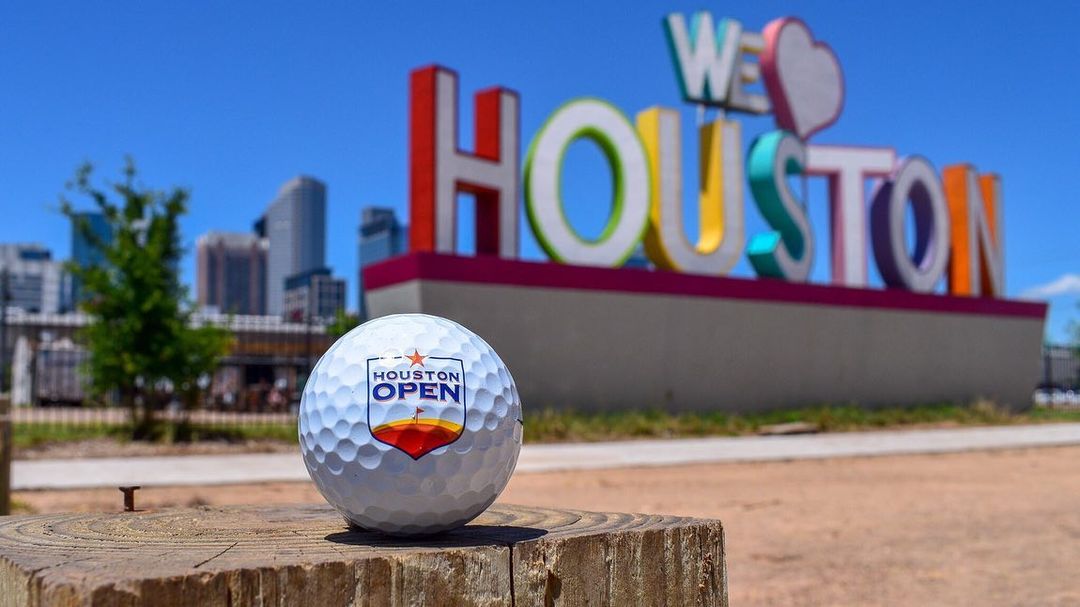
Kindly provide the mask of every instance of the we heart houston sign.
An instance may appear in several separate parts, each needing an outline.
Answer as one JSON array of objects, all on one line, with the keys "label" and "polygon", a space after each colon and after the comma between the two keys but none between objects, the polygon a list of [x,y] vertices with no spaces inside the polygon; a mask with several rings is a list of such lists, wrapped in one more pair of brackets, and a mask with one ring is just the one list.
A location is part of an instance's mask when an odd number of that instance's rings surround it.
[{"label": "we heart houston sign", "polygon": [[[518,222],[522,198],[529,225],[543,249],[554,262],[574,265],[620,267],[640,244],[656,268],[699,275],[726,276],[745,254],[758,276],[806,283],[817,250],[812,223],[826,218],[812,217],[790,178],[825,180],[829,194],[829,244],[832,284],[850,287],[868,287],[868,265],[871,254],[886,288],[932,293],[944,282],[952,295],[999,297],[1004,293],[1001,179],[963,163],[936,169],[927,158],[888,147],[820,145],[811,140],[841,117],[846,83],[836,52],[794,16],[775,19],[758,32],[748,30],[737,20],[704,13],[667,15],[661,24],[681,96],[688,104],[712,110],[712,120],[698,120],[699,234],[691,240],[683,220],[682,125],[678,109],[657,106],[641,110],[632,118],[610,102],[595,98],[575,98],[556,108],[533,136],[522,159],[519,94],[498,86],[475,94],[475,149],[469,153],[459,148],[457,74],[435,65],[414,70],[410,86],[410,249],[415,252],[455,253],[458,194],[475,196],[476,253],[515,260],[519,255]],[[577,140],[589,140],[603,150],[614,189],[607,224],[599,238],[584,238],[566,219],[559,183],[567,148]],[[775,128],[745,141],[739,114],[772,115]],[[745,187],[769,229],[746,235]]]}]

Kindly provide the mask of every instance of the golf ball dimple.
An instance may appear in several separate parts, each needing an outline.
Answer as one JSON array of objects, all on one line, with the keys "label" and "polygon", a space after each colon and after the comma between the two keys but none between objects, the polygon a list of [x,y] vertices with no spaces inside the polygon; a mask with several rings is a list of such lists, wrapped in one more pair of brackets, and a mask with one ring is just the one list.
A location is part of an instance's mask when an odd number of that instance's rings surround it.
[{"label": "golf ball dimple", "polygon": [[515,467],[521,444],[522,406],[511,374],[494,350],[481,338],[452,320],[421,314],[403,314],[378,318],[359,326],[338,340],[316,364],[304,389],[299,414],[300,447],[307,470],[319,491],[352,525],[392,534],[407,535],[436,533],[463,525],[484,511],[500,495]]}]

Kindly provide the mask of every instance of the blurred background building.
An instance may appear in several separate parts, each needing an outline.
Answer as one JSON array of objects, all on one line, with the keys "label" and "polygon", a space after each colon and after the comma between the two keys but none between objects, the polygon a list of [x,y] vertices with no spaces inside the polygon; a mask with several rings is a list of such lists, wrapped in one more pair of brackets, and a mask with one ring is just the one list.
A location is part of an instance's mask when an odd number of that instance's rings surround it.
[{"label": "blurred background building", "polygon": [[254,234],[212,231],[199,237],[196,246],[196,261],[197,303],[204,308],[217,310],[224,313],[252,315],[266,314],[267,262],[268,242]]},{"label": "blurred background building", "polygon": [[15,243],[17,244],[0,244],[0,280],[6,281],[7,290],[6,303],[8,307],[34,313],[56,313],[64,311],[70,307],[70,275],[64,270],[63,263],[52,259],[52,252],[40,244]]},{"label": "blurred background building", "polygon": [[285,281],[284,304],[284,319],[293,322],[328,322],[345,309],[346,285],[344,280],[332,276],[329,268],[312,269],[289,277]]},{"label": "blurred background building", "polygon": [[364,295],[363,269],[367,266],[406,252],[408,246],[407,229],[397,219],[393,209],[382,207],[367,207],[362,210],[358,238],[358,262],[357,285],[359,316],[362,321],[368,318]]},{"label": "blurred background building", "polygon": [[256,223],[256,234],[268,240],[265,289],[266,313],[270,315],[279,315],[283,314],[285,282],[286,278],[308,271],[325,268],[326,185],[309,176],[298,176],[285,183],[260,219]]}]

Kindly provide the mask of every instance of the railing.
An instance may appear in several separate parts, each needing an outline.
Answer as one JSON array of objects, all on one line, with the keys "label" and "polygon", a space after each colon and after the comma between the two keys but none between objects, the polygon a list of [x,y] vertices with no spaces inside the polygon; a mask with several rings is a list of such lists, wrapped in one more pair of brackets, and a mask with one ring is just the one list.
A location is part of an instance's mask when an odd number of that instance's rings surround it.
[{"label": "railing", "polygon": [[12,437],[12,426],[9,411],[10,402],[6,395],[0,395],[0,516],[11,514],[11,501],[10,497],[11,481]]},{"label": "railing", "polygon": [[[80,407],[19,407],[12,411],[11,420],[15,425],[34,424],[80,426],[123,426],[129,424],[129,410],[117,407],[96,408]],[[173,423],[187,423],[201,426],[220,427],[232,427],[278,425],[295,425],[297,420],[296,414],[292,412],[272,413],[259,413],[215,411],[211,410],[185,411],[177,409],[155,411],[155,417],[158,421]]]},{"label": "railing", "polygon": [[1042,372],[1039,386],[1040,390],[1050,392],[1055,390],[1060,391],[1080,391],[1080,350],[1073,346],[1049,345],[1043,347],[1042,358]]},{"label": "railing", "polygon": [[174,449],[187,450],[182,444],[200,444],[199,449],[207,448],[215,450],[276,449],[280,446],[297,440],[297,417],[294,404],[289,410],[278,412],[245,412],[206,410],[186,411],[178,407],[168,407],[154,411],[148,420],[144,411],[136,410],[134,418],[128,409],[117,407],[16,407],[10,415],[11,442],[16,457],[75,457],[117,455],[124,453],[131,438],[148,441],[141,449],[149,449],[152,454],[167,453]]}]

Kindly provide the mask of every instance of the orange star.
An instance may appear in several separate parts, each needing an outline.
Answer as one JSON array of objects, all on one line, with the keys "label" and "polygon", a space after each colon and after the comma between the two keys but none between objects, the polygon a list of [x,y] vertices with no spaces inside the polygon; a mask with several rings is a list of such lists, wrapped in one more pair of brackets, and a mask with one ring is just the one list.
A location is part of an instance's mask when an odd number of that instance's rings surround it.
[{"label": "orange star", "polygon": [[424,366],[423,359],[424,361],[425,356],[419,354],[418,350],[414,349],[414,354],[404,356],[411,361],[410,368],[418,364]]}]

